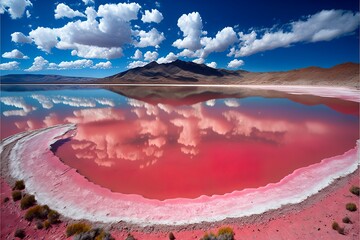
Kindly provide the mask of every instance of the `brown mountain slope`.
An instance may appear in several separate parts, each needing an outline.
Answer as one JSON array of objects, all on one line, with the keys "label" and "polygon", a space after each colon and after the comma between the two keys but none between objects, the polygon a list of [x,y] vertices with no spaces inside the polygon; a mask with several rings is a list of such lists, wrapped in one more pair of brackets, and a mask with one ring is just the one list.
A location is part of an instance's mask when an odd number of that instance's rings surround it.
[{"label": "brown mountain slope", "polygon": [[359,88],[359,64],[353,63],[345,63],[329,68],[310,67],[301,69],[281,72],[262,72],[232,71],[221,69],[215,69],[202,64],[198,64],[191,62],[186,62],[178,60],[171,63],[161,64],[153,62],[143,67],[134,68],[116,75],[97,80],[98,83],[137,84],[179,84],[183,83],[190,84],[236,84],[269,85],[305,85],[328,86],[338,86],[355,88]]}]

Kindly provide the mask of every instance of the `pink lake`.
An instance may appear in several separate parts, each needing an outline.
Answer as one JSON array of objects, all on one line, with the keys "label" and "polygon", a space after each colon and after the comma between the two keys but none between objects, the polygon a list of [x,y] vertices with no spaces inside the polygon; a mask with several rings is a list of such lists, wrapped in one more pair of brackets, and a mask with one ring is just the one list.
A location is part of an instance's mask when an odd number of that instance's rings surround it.
[{"label": "pink lake", "polygon": [[138,194],[150,199],[195,198],[204,195],[219,195],[247,188],[255,188],[279,181],[297,169],[319,162],[325,158],[342,154],[356,145],[356,141],[359,137],[359,107],[358,103],[329,98],[302,96],[296,96],[269,91],[246,92],[220,89],[165,89],[153,91],[140,89],[120,88],[112,91],[101,89],[63,89],[40,91],[2,91],[2,138],[17,132],[64,123],[77,123],[77,134],[72,138],[53,146],[54,153],[66,164],[74,168],[90,181],[116,192],[128,194]]}]

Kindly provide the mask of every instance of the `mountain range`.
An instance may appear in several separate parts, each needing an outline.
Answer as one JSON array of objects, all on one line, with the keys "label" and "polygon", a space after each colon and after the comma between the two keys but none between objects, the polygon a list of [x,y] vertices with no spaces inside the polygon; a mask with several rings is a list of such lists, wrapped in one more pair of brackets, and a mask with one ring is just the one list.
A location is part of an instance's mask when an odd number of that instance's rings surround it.
[{"label": "mountain range", "polygon": [[217,69],[209,67],[203,64],[199,64],[177,60],[173,62],[164,64],[152,62],[144,66],[131,69],[109,77],[101,78],[90,78],[68,77],[53,75],[33,75],[29,74],[9,75],[1,76],[1,83],[29,83],[70,84],[77,83],[120,84],[212,84],[261,85],[306,85],[329,86],[339,86],[355,88],[359,89],[359,63],[343,63],[330,68],[311,67],[287,71],[271,72],[252,72],[241,70],[234,71],[222,69]]}]

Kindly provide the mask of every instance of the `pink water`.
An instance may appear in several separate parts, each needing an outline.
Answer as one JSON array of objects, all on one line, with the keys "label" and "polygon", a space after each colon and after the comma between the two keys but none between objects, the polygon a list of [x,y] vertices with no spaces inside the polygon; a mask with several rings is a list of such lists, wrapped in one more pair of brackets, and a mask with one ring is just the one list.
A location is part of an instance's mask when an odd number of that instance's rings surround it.
[{"label": "pink water", "polygon": [[[324,98],[312,98],[308,96],[299,96],[270,98],[258,97],[220,98],[213,101],[208,95],[188,97],[183,100],[161,99],[142,96],[141,101],[125,97],[103,90],[94,90],[41,92],[42,101],[51,105],[38,105],[31,96],[32,92],[12,93],[3,92],[5,97],[23,97],[20,107],[29,112],[24,116],[14,116],[2,117],[1,129],[3,138],[17,132],[66,123],[77,123],[77,135],[58,146],[54,146],[54,152],[64,163],[76,169],[90,181],[116,192],[131,194],[138,194],[150,199],[195,198],[204,195],[224,194],[247,188],[254,188],[277,182],[297,169],[320,161],[325,158],[342,154],[354,147],[359,136],[359,107],[357,103]],[[2,112],[14,110],[15,104],[9,103],[9,99],[4,99],[6,108],[2,108]]]},{"label": "pink water", "polygon": [[[116,192],[141,195],[147,198],[159,199],[180,198],[193,198],[203,195],[225,194],[237,190],[260,187],[272,182],[277,182],[297,169],[318,162],[322,159],[340,154],[354,147],[358,136],[358,126],[356,121],[339,121],[338,116],[331,117],[311,111],[294,112],[288,106],[282,107],[273,106],[269,108],[258,106],[254,109],[237,107],[233,108],[225,107],[214,108],[201,103],[190,106],[171,107],[161,111],[162,106],[151,105],[119,110],[115,114],[119,119],[115,120],[107,119],[101,122],[81,123],[83,119],[79,120],[78,133],[72,140],[62,145],[56,153],[67,165],[75,168],[91,181]],[[78,116],[87,115],[80,112]],[[136,113],[142,116],[137,118]]]}]

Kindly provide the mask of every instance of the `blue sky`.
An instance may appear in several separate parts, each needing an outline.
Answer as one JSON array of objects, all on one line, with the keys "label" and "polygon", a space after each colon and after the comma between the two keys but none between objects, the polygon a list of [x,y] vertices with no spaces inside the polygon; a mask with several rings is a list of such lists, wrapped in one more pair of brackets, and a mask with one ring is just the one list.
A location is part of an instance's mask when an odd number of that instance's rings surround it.
[{"label": "blue sky", "polygon": [[242,1],[224,0],[220,1],[210,0],[185,0],[179,1],[161,0],[123,1],[87,0],[70,1],[66,0],[55,1],[43,0],[0,0],[1,24],[1,75],[17,73],[99,77],[109,76],[136,66],[142,66],[151,61],[166,63],[179,59],[207,64],[212,67],[253,71],[274,71],[294,69],[310,66],[330,67],[337,64],[347,62],[359,62],[359,9],[357,0],[337,1],[322,0],[290,1],[268,1],[262,0]]}]

